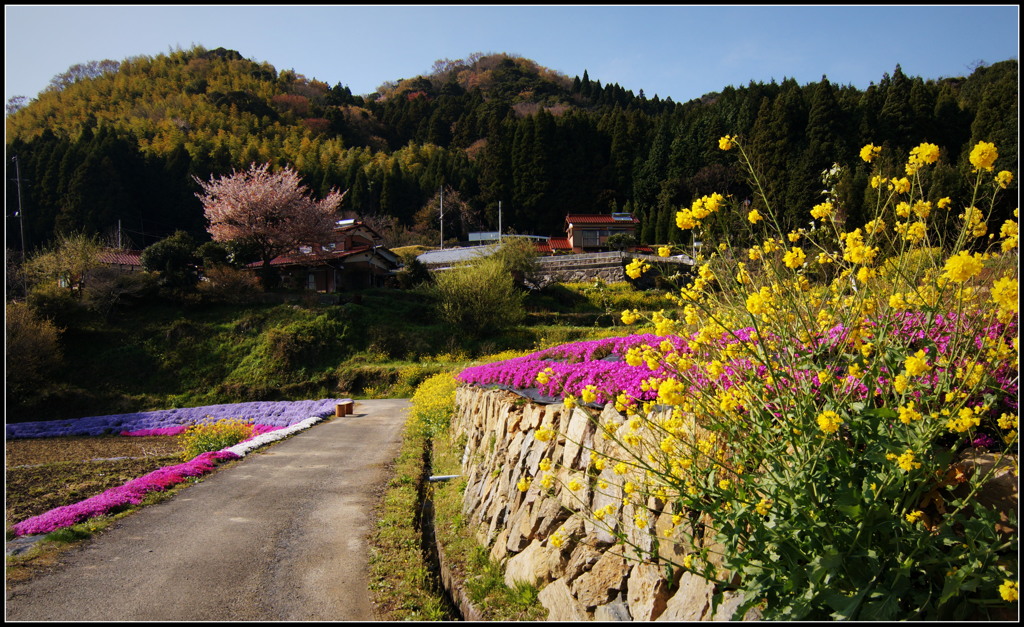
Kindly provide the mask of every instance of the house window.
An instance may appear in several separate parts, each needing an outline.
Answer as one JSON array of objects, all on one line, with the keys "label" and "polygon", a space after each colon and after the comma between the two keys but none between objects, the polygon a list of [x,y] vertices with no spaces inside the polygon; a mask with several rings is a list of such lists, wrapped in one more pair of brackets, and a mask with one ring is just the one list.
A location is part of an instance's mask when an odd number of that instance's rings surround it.
[{"label": "house window", "polygon": [[312,291],[316,291],[316,277],[315,273],[311,272],[307,275],[306,289]]},{"label": "house window", "polygon": [[582,231],[582,245],[584,248],[601,246],[601,232],[596,230]]}]

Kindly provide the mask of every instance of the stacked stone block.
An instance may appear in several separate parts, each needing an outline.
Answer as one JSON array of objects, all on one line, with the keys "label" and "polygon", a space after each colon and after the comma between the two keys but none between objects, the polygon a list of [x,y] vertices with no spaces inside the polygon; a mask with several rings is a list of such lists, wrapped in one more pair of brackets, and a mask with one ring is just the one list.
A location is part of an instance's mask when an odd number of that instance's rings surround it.
[{"label": "stacked stone block", "polygon": [[[584,478],[591,463],[590,451],[615,456],[618,444],[601,436],[586,409],[536,404],[510,392],[462,386],[456,394],[457,411],[453,423],[453,435],[467,438],[461,469],[467,483],[462,506],[469,520],[476,525],[479,541],[490,549],[491,558],[504,564],[506,582],[526,581],[540,586],[539,601],[549,610],[548,621],[616,620],[728,620],[741,599],[736,592],[725,592],[723,603],[712,613],[713,585],[698,576],[667,567],[670,562],[679,563],[688,551],[700,549],[657,540],[671,522],[671,513],[653,497],[646,504],[656,515],[644,530],[633,525],[633,504],[622,504],[621,477],[613,477],[610,465],[601,470],[610,487],[606,491],[594,490],[583,480],[584,488],[571,492],[566,486],[572,477]],[[540,462],[550,458],[557,479],[551,491],[540,486]],[[609,405],[599,415],[600,424],[626,419]],[[545,424],[560,435],[544,443],[533,436]],[[615,513],[599,521],[590,513],[610,503]],[[530,488],[521,492],[516,485],[524,478],[531,479]],[[558,546],[551,540],[554,534],[565,540]],[[628,543],[618,542],[616,535],[626,535]],[[639,560],[637,548],[644,554]]]}]

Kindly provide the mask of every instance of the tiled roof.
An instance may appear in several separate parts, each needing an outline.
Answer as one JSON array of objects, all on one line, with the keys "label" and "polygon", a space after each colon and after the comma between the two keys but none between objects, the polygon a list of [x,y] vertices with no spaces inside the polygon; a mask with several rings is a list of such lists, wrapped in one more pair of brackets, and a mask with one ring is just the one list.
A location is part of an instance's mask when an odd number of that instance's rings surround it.
[{"label": "tiled roof", "polygon": [[[297,265],[314,265],[334,260],[342,259],[350,256],[372,250],[373,246],[367,245],[341,251],[321,251],[316,253],[284,255],[274,258],[270,263],[271,266]],[[262,262],[255,262],[249,267],[258,267],[262,265]]]},{"label": "tiled roof", "polygon": [[571,224],[604,225],[629,225],[638,224],[640,220],[630,215],[627,219],[617,219],[611,215],[599,214],[570,214],[566,216],[566,223]]},{"label": "tiled roof", "polygon": [[102,263],[114,265],[122,265],[141,266],[141,251],[117,250],[110,250],[99,253],[98,260]]}]

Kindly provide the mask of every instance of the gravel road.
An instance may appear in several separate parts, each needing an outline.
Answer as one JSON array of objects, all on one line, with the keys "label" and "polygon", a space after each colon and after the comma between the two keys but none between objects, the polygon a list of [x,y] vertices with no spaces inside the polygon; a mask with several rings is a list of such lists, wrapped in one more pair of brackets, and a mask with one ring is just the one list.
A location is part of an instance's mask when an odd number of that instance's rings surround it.
[{"label": "gravel road", "polygon": [[165,502],[150,506],[126,517],[82,547],[66,553],[57,568],[7,590],[6,617],[8,621],[356,621],[377,620],[369,592],[367,536],[373,531],[373,510],[386,479],[386,466],[398,453],[408,400],[359,400],[352,415],[323,422],[222,469]]}]

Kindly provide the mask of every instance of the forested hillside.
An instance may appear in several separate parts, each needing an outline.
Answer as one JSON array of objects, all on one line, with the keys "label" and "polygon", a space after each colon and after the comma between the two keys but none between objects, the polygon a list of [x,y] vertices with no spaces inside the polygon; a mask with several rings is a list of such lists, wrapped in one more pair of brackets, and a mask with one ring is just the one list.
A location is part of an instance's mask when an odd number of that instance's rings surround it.
[{"label": "forested hillside", "polygon": [[[48,243],[57,232],[111,233],[119,227],[140,249],[179,229],[206,237],[196,178],[207,179],[256,162],[294,166],[318,196],[333,188],[348,190],[342,209],[378,225],[393,245],[436,240],[436,212],[422,210],[444,185],[460,219],[445,222],[445,235],[497,229],[500,202],[504,228],[539,235],[560,234],[567,212],[633,211],[641,220],[641,240],[652,245],[688,237],[675,228],[675,211],[695,198],[715,191],[757,201],[743,176],[716,147],[719,136],[740,135],[753,150],[789,227],[802,226],[822,187],[821,173],[837,163],[843,166],[837,183],[851,224],[860,222],[870,168],[856,156],[861,146],[874,142],[891,163],[903,163],[910,148],[926,141],[939,145],[944,155],[930,182],[936,194],[952,195],[963,179],[969,145],[982,140],[996,143],[1004,166],[1017,163],[1018,65],[1014,59],[979,67],[967,77],[934,79],[906,76],[898,66],[864,91],[822,80],[801,86],[792,79],[727,88],[683,104],[651,97],[587,76],[570,78],[525,59],[501,54],[435,62],[431,75],[384,83],[374,94],[358,96],[341,84],[333,86],[245,58],[235,50],[194,48],[164,55],[87,63],[55,78],[48,89],[23,107],[9,107],[6,123],[9,170],[7,196],[9,217],[22,205],[26,246],[30,251]],[[8,220],[8,248],[21,248],[18,225]],[[1001,222],[1016,205],[1011,193],[993,219]],[[727,229],[735,214],[716,226]]]}]

